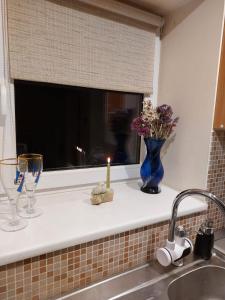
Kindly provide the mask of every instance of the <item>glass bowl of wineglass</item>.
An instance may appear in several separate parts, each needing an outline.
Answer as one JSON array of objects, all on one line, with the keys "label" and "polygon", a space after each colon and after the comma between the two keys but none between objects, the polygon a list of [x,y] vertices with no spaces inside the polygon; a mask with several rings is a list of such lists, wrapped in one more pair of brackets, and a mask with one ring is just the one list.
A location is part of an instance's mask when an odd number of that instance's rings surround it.
[{"label": "glass bowl of wineglass", "polygon": [[34,218],[40,216],[42,213],[42,209],[38,207],[35,206],[36,202],[35,193],[36,188],[38,184],[41,174],[43,170],[43,156],[40,154],[27,153],[29,154],[22,154],[18,156],[18,160],[19,162],[26,161],[27,165],[27,172],[25,178],[25,191],[28,199],[27,204],[26,206],[20,209],[19,214],[21,217],[26,218]]}]

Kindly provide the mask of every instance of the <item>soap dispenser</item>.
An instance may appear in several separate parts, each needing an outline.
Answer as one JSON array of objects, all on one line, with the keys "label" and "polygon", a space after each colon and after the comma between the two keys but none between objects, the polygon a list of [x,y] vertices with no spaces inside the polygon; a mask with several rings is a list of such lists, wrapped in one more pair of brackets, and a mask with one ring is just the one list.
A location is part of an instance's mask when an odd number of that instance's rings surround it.
[{"label": "soap dispenser", "polygon": [[210,258],[212,255],[212,251],[214,243],[214,238],[213,221],[211,220],[206,220],[200,227],[197,233],[194,249],[194,254],[199,257],[206,260],[210,259]]}]

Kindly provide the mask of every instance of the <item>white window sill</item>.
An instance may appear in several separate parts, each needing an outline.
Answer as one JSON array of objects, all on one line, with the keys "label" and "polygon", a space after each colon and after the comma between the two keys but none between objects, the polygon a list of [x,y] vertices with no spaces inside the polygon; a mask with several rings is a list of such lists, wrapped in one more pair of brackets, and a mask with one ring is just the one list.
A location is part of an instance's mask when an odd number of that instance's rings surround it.
[{"label": "white window sill", "polygon": [[[0,249],[0,265],[11,263],[24,259],[97,239],[136,228],[164,221],[169,219],[171,215],[171,209],[173,201],[178,192],[166,186],[162,186],[162,192],[157,195],[151,195],[140,192],[137,181],[114,183],[112,186],[115,192],[114,201],[96,206],[91,205],[89,200],[91,188],[83,188],[41,193],[37,195],[38,201],[37,205],[43,208],[44,214],[38,218],[29,220],[29,226],[23,230],[9,233],[0,231],[0,240],[2,241]],[[179,216],[182,216],[206,210],[207,206],[206,202],[196,199],[190,197],[182,202],[179,208]],[[0,202],[0,207],[1,213],[6,207],[5,202]],[[0,218],[1,223],[4,218]]]}]

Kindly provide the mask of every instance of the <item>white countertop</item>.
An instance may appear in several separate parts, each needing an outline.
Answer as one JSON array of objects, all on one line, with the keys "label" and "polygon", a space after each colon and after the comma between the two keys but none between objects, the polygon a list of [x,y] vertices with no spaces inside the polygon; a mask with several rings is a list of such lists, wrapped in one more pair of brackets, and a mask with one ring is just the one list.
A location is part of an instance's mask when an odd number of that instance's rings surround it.
[{"label": "white countertop", "polygon": [[[5,232],[0,230],[0,265],[6,264],[75,245],[129,230],[167,220],[170,218],[172,205],[174,199],[178,192],[166,186],[162,186],[162,193],[155,195],[144,194],[140,191],[137,181],[129,181],[131,182],[116,183],[112,185],[115,193],[113,202],[105,203],[98,206],[91,205],[89,200],[91,188],[85,188],[65,190],[37,194],[37,205],[43,208],[44,213],[39,217],[34,219],[30,219],[28,227],[20,231],[14,232]],[[184,200],[179,207],[179,216],[185,215],[202,211],[207,209],[207,205],[204,201],[196,199],[190,197]],[[8,207],[6,201],[0,201],[0,223],[6,219]]]}]

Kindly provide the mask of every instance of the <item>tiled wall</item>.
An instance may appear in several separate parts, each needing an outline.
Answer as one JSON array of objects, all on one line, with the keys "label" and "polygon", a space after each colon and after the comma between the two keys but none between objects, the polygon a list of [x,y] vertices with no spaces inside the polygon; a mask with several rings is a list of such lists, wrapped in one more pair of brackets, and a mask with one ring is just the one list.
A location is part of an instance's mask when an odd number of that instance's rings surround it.
[{"label": "tiled wall", "polygon": [[[225,131],[213,131],[212,136],[210,156],[209,160],[208,179],[207,186],[209,191],[210,191],[225,202]],[[225,219],[221,212],[216,205],[209,202],[209,217],[213,219],[215,228],[219,229],[225,227]]]},{"label": "tiled wall", "polygon": [[[0,267],[0,300],[9,300],[37,300],[54,299],[67,292],[84,287],[91,283],[95,282],[107,277],[124,271],[143,264],[154,258],[155,250],[159,247],[164,244],[168,233],[168,221],[154,225],[148,226],[111,236],[102,239],[46,254],[19,262]],[[206,213],[200,213],[179,219],[179,223],[184,225],[188,232],[189,237],[194,238],[196,231],[205,218]]]}]

